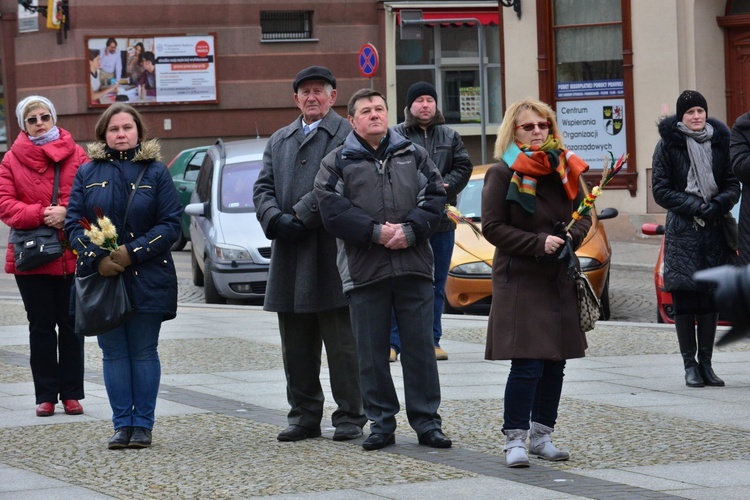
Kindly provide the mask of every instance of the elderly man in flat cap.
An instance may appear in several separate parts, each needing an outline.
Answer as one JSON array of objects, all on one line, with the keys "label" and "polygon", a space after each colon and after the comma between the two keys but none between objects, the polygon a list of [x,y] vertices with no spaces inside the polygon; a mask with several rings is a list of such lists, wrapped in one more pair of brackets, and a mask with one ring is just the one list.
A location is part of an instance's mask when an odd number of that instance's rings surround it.
[{"label": "elderly man in flat cap", "polygon": [[300,71],[293,82],[294,100],[302,114],[289,125],[275,132],[269,140],[264,155],[264,166],[254,187],[254,201],[258,217],[267,237],[274,241],[264,306],[264,310],[277,312],[282,345],[282,352],[287,385],[287,397],[291,408],[288,414],[288,427],[277,436],[278,441],[296,441],[321,436],[324,396],[320,381],[321,351],[325,342],[332,393],[338,407],[332,415],[333,441],[361,438],[366,418],[363,411],[356,346],[351,326],[348,306],[336,264],[336,241],[323,227],[313,186],[322,158],[342,144],[352,129],[348,121],[331,109],[336,100],[336,80],[327,67],[311,66]]}]

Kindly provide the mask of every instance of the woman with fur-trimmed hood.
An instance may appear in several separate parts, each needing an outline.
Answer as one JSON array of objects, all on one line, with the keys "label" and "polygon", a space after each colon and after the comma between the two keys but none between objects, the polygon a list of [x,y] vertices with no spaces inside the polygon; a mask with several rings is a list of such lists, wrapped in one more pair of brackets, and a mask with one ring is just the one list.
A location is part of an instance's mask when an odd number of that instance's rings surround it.
[{"label": "woman with fur-trimmed hood", "polygon": [[[114,434],[108,444],[109,449],[150,447],[160,375],[160,365],[157,348],[161,322],[176,317],[177,299],[177,277],[170,249],[181,231],[180,222],[182,210],[174,185],[165,165],[160,160],[160,151],[157,140],[144,141],[145,130],[141,115],[129,105],[117,103],[111,106],[103,113],[96,126],[96,143],[88,145],[88,154],[92,161],[80,167],[74,180],[65,225],[72,246],[78,255],[76,270],[77,276],[84,276],[97,272],[105,276],[123,275],[127,290],[135,311],[125,324],[99,336],[98,341],[103,353],[103,375],[113,414]],[[96,221],[99,209],[113,223],[119,236],[117,250],[111,252],[96,245],[85,235],[80,220]],[[134,187],[136,191],[126,221],[123,225],[128,200]]]},{"label": "woman with fur-trimmed hood", "polygon": [[665,229],[664,278],[666,291],[671,292],[675,311],[675,324],[680,350],[684,364],[686,385],[690,387],[725,386],[724,382],[713,371],[711,361],[718,317],[712,289],[699,286],[691,276],[697,271],[730,263],[737,253],[726,244],[722,228],[724,217],[738,201],[740,186],[731,169],[729,153],[730,132],[726,125],[714,118],[707,118],[707,101],[698,91],[686,90],[677,99],[675,115],[664,118],[658,125],[660,139],[653,154],[652,191],[656,203],[668,210]]}]

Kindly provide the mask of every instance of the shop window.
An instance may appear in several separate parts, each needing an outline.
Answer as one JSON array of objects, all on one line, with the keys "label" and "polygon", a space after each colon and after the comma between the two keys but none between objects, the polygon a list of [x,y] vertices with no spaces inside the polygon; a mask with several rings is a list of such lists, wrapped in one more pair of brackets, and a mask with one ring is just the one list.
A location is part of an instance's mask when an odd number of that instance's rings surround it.
[{"label": "shop window", "polygon": [[262,40],[267,41],[290,40],[308,39],[312,38],[312,19],[313,11],[261,11],[260,19],[262,34]]},{"label": "shop window", "polygon": [[[403,122],[407,89],[416,81],[426,81],[436,86],[438,107],[443,114],[448,124],[475,124],[480,122],[480,90],[481,86],[478,43],[479,39],[476,26],[466,24],[462,25],[439,25],[425,26],[423,40],[396,40],[397,101],[396,108],[398,122]],[[494,25],[483,25],[483,32],[486,80],[489,90],[486,95],[488,123],[498,124],[502,117],[499,41],[499,28]]]}]

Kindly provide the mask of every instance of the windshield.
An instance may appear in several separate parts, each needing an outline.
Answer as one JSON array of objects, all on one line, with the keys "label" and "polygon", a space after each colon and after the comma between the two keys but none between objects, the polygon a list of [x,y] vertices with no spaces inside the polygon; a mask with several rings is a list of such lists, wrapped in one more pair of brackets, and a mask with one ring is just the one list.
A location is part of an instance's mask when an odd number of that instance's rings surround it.
[{"label": "windshield", "polygon": [[481,217],[481,197],[484,181],[483,177],[478,179],[471,179],[465,188],[461,193],[458,199],[457,208],[461,214],[475,221],[480,221]]},{"label": "windshield", "polygon": [[255,208],[253,202],[253,188],[262,167],[262,160],[246,162],[227,165],[223,168],[221,176],[220,194],[221,202],[221,211],[225,212],[236,213],[254,212]]}]

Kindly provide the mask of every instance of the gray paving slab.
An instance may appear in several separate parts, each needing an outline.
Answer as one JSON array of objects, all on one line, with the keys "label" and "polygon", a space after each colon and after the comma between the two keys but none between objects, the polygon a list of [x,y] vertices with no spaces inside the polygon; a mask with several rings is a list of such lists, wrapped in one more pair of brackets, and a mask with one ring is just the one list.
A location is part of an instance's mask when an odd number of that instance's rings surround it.
[{"label": "gray paving slab", "polygon": [[[360,440],[346,443],[331,442],[330,414],[335,410],[324,363],[322,381],[327,400],[321,438],[298,443],[278,443],[274,437],[286,425],[286,399],[276,317],[257,308],[229,306],[210,307],[181,304],[176,320],[165,323],[160,348],[163,375],[158,404],[154,446],[148,450],[117,453],[105,449],[111,422],[95,339],[87,340],[87,397],[83,402],[86,413],[75,418],[61,414],[43,420],[33,415],[33,389],[28,368],[28,331],[19,325],[0,326],[0,473],[34,474],[54,483],[56,494],[90,497],[237,498],[274,495],[280,498],[496,498],[501,491],[503,498],[739,498],[725,495],[733,487],[748,491],[750,448],[750,346],[739,344],[715,354],[717,372],[730,382],[726,388],[689,389],[684,386],[673,329],[656,325],[602,322],[589,334],[591,356],[569,362],[555,440],[573,453],[571,461],[557,463],[535,462],[526,470],[504,468],[501,428],[502,399],[509,362],[485,362],[483,339],[487,317],[445,317],[447,360],[439,362],[443,401],[441,409],[445,429],[454,440],[454,449],[437,451],[418,445],[401,412],[398,416],[397,445],[378,452],[363,452]],[[14,498],[36,498],[47,492],[38,480],[21,484]],[[391,365],[397,389],[403,399],[403,378],[399,363]],[[128,478],[106,473],[126,467],[131,473]]]}]

